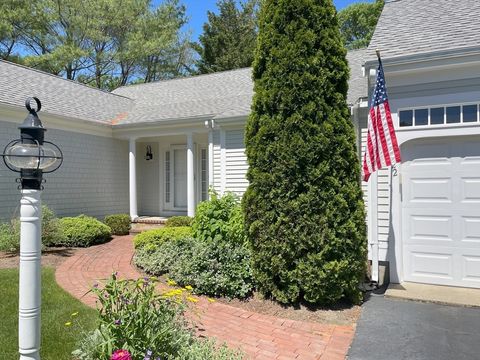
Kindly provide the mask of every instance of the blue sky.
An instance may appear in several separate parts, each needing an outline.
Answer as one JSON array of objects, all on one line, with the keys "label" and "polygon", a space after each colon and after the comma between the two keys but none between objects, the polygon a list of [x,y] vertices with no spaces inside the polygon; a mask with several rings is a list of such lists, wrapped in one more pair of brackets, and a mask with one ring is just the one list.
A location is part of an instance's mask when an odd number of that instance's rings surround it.
[{"label": "blue sky", "polygon": [[[197,39],[199,35],[202,31],[202,27],[204,23],[207,19],[207,11],[216,11],[216,4],[217,0],[182,0],[187,9],[187,14],[190,20],[188,25],[186,26],[186,30],[191,30],[193,39]],[[351,4],[360,1],[356,0],[334,0],[335,4],[339,10]],[[156,0],[155,3],[159,3],[161,0]],[[368,2],[369,0],[363,1]]]}]

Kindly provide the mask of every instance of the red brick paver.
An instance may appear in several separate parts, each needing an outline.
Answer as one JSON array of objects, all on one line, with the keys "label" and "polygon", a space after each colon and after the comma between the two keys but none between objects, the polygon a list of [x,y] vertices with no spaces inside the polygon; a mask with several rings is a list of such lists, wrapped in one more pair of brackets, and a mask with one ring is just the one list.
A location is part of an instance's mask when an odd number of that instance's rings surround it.
[{"label": "red brick paver", "polygon": [[[293,359],[306,360],[313,359],[330,360],[345,359],[346,355],[354,334],[354,327],[304,322],[284,319],[255,313],[216,302],[211,303],[203,299],[197,304],[200,310],[195,318],[200,334],[215,337],[221,341],[225,341],[232,347],[239,347],[253,359],[262,360],[280,360]],[[90,306],[94,306],[95,300],[91,294],[87,294],[91,286],[98,280],[108,278],[112,272],[118,271],[119,278],[136,278],[141,276],[131,264],[134,249],[131,236],[117,237],[109,243],[80,250],[73,257],[69,258],[57,268],[56,277],[58,284],[71,294]]]}]

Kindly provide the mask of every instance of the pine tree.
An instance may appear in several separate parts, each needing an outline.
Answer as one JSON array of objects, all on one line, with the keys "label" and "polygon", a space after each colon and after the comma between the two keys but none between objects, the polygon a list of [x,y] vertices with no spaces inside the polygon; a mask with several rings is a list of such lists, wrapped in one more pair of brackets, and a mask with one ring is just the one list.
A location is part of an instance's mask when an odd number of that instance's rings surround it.
[{"label": "pine tree", "polygon": [[220,13],[208,12],[208,22],[203,25],[203,33],[199,38],[200,44],[197,44],[197,50],[201,57],[197,64],[200,73],[209,73],[247,67],[251,66],[253,59],[257,33],[256,20],[256,5],[258,0],[249,0],[241,1],[238,8],[236,0],[220,0],[216,3]]},{"label": "pine tree", "polygon": [[359,283],[364,275],[366,262],[366,230],[364,208],[360,184],[360,169],[355,147],[355,135],[346,101],[348,86],[349,69],[334,6],[331,0],[263,0],[259,18],[259,35],[256,49],[253,72],[255,92],[252,110],[246,129],[246,150],[249,164],[248,177],[250,184],[243,201],[245,220],[253,254],[253,269],[261,291],[283,303],[290,303],[304,300],[310,303],[328,304],[346,298],[356,302],[360,299]]}]

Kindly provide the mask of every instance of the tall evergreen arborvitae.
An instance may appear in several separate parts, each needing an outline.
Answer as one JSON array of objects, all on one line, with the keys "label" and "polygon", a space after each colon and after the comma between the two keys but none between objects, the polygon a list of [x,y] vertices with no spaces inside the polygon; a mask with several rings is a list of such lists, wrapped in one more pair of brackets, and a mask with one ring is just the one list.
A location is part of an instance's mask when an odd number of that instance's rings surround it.
[{"label": "tall evergreen arborvitae", "polygon": [[250,185],[244,197],[245,220],[253,252],[253,269],[261,291],[283,303],[290,303],[304,300],[310,303],[327,304],[346,298],[356,302],[360,299],[359,283],[364,277],[366,262],[366,230],[364,208],[360,183],[360,168],[355,146],[355,135],[346,101],[349,71],[335,10],[332,0],[264,0],[260,11],[259,32],[253,71],[255,90],[252,112],[246,127],[246,148],[249,165],[248,178]]}]

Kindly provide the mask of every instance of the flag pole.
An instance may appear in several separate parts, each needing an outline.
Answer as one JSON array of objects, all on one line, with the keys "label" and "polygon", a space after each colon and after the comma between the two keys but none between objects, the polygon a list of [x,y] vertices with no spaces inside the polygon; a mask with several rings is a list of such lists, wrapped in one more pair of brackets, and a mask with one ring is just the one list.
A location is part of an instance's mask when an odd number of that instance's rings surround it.
[{"label": "flag pole", "polygon": [[[379,254],[378,231],[378,171],[375,171],[371,176],[369,183],[369,202],[368,211],[369,209],[368,237],[370,246],[372,262],[371,269],[371,281],[378,285],[379,281]],[[376,53],[379,63],[381,63],[381,59],[380,50],[376,48]]]}]

